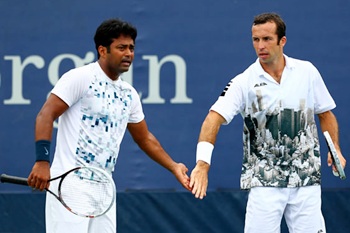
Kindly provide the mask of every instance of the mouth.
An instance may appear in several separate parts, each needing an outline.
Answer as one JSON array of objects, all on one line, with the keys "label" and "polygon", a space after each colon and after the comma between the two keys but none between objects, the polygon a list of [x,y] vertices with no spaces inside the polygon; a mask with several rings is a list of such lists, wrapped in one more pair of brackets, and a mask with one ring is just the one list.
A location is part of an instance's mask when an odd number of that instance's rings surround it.
[{"label": "mouth", "polygon": [[131,61],[129,60],[123,60],[122,59],[121,64],[125,66],[130,66],[131,65]]},{"label": "mouth", "polygon": [[270,55],[267,53],[260,53],[258,54],[259,58],[265,59]]}]

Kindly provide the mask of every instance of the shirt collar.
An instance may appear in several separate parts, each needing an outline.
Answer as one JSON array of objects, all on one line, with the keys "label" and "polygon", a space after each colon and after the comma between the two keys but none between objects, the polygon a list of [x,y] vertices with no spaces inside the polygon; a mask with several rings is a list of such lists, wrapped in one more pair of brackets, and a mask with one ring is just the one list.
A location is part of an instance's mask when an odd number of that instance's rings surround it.
[{"label": "shirt collar", "polygon": [[[287,55],[283,54],[284,58],[285,58],[286,64],[285,68],[289,69],[293,69],[295,67],[295,63],[293,59],[289,58]],[[255,63],[254,65],[257,72],[259,76],[262,75],[266,74],[266,73],[262,67],[259,61],[259,58],[257,58]]]},{"label": "shirt collar", "polygon": [[97,68],[97,72],[99,73],[100,77],[102,77],[108,82],[114,85],[121,85],[121,77],[119,76],[117,80],[113,80],[108,77],[102,69],[99,63],[98,62],[97,60],[95,63],[95,65]]}]

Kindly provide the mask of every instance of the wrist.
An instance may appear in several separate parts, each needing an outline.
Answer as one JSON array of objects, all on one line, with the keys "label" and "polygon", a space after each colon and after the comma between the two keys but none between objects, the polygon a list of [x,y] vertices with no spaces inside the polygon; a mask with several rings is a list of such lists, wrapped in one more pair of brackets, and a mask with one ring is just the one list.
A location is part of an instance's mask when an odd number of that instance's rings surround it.
[{"label": "wrist", "polygon": [[212,152],[214,148],[214,145],[208,142],[202,141],[197,144],[196,157],[196,162],[202,161],[210,165],[211,163]]},{"label": "wrist", "polygon": [[50,162],[50,148],[51,142],[48,140],[39,140],[35,142],[35,143],[36,161],[45,161]]}]

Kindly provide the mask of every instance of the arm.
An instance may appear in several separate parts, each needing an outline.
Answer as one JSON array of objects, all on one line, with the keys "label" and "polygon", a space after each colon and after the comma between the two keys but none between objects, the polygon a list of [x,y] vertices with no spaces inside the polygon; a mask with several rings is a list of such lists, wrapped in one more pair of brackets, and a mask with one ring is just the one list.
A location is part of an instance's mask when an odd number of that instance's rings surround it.
[{"label": "arm", "polygon": [[168,155],[154,135],[149,131],[145,120],[140,121],[142,122],[136,123],[128,123],[128,129],[133,139],[144,152],[153,160],[168,170],[173,173],[177,180],[181,183],[183,187],[189,190],[189,178],[186,174],[188,170],[186,166],[181,163],[177,163]]},{"label": "arm", "polygon": [[[192,192],[195,196],[197,198],[203,199],[206,194],[208,183],[208,174],[210,166],[209,164],[199,159],[190,176],[190,187],[192,190]],[[221,126],[225,121],[225,120],[221,115],[214,111],[210,111],[207,116],[202,125],[199,137],[199,142],[205,141],[210,143],[214,146],[216,139],[217,135]]]},{"label": "arm", "polygon": [[[68,105],[58,97],[51,93],[47,100],[38,114],[36,118],[35,127],[35,141],[42,140],[46,140],[51,141],[52,137],[53,127],[53,123],[62,113],[68,109]],[[31,187],[42,190],[49,187],[48,181],[50,178],[50,163],[46,161],[36,161],[33,167],[31,172],[28,177],[28,183]]]},{"label": "arm", "polygon": [[[328,131],[332,139],[337,151],[340,160],[343,168],[345,168],[346,164],[346,161],[341,152],[339,140],[338,124],[335,116],[331,111],[327,111],[318,115],[322,132],[327,131]],[[327,162],[328,162],[328,166],[332,166],[333,171],[337,171],[332,161],[330,153],[328,153],[328,157]]]}]

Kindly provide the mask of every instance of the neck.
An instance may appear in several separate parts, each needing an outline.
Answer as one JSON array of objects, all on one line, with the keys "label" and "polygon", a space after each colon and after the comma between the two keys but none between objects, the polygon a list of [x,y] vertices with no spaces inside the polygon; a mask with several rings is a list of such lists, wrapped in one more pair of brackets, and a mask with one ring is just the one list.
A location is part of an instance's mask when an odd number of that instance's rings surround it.
[{"label": "neck", "polygon": [[112,80],[115,81],[119,78],[120,74],[116,72],[107,65],[104,63],[100,61],[102,60],[98,60],[98,63],[103,71],[106,75],[107,76]]},{"label": "neck", "polygon": [[285,60],[283,56],[281,58],[273,62],[269,63],[264,63],[260,62],[261,65],[265,72],[266,72],[272,77],[279,83],[281,83],[280,82],[285,65]]}]

